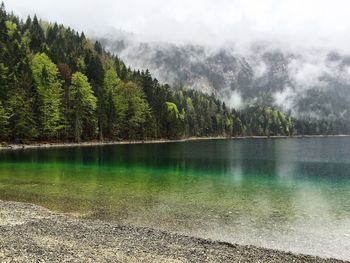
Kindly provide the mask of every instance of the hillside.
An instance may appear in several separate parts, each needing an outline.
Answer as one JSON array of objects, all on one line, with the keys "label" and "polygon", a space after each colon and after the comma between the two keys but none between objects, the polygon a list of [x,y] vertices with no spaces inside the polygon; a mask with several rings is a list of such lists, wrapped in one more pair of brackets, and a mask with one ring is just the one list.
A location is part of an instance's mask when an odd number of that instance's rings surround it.
[{"label": "hillside", "polygon": [[[350,118],[349,106],[350,102],[350,92],[349,74],[350,70],[349,55],[331,50],[292,50],[287,47],[264,43],[256,43],[247,46],[245,50],[235,47],[234,44],[221,47],[209,47],[197,45],[187,45],[153,42],[140,42],[135,35],[120,34],[115,36],[109,35],[99,39],[108,49],[117,54],[135,68],[149,68],[161,80],[177,87],[188,87],[209,94],[213,93],[231,107],[242,109],[255,105],[270,105],[286,112],[296,119],[306,122],[327,122],[338,127],[334,130],[347,131]],[[308,133],[308,129],[298,128],[303,133]],[[315,132],[323,130],[319,128]]]},{"label": "hillside", "polygon": [[[58,141],[121,140],[142,140],[162,138],[174,138],[194,136],[221,136],[262,135],[323,134],[344,133],[343,127],[328,121],[316,122],[300,121],[291,118],[288,114],[268,103],[261,103],[239,110],[218,99],[221,95],[210,94],[182,85],[176,89],[155,79],[147,69],[141,71],[131,69],[117,56],[106,51],[100,42],[92,42],[83,34],[65,26],[40,20],[35,16],[22,21],[14,15],[7,13],[3,4],[0,10],[0,50],[0,138],[4,141],[31,141],[54,140]],[[177,74],[176,67],[182,64],[182,55],[168,58],[176,64],[168,71]],[[245,61],[229,58],[235,63],[227,63],[233,67],[241,67]],[[213,64],[225,60],[226,56],[220,54],[212,58]],[[218,87],[226,81],[215,76],[212,79]],[[133,56],[147,55],[146,50]],[[164,52],[164,59],[171,53]]]}]

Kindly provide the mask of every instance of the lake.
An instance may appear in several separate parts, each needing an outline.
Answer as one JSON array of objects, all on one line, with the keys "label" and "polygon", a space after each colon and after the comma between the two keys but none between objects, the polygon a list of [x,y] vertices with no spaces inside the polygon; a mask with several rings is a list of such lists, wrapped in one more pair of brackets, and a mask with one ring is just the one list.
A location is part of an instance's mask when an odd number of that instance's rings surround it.
[{"label": "lake", "polygon": [[233,140],[213,140],[158,144],[118,145],[47,149],[37,149],[18,151],[0,151],[0,199],[35,203],[53,210],[82,218],[106,220],[124,224],[150,227],[189,235],[242,244],[247,244],[309,254],[350,260],[350,137],[330,137],[326,138],[255,139]]}]

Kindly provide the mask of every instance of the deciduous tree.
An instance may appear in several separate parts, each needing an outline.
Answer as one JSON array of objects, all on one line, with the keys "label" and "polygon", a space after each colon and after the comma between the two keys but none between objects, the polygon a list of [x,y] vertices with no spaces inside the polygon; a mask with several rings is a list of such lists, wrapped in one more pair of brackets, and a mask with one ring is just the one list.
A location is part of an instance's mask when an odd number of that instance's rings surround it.
[{"label": "deciduous tree", "polygon": [[58,71],[57,67],[49,58],[45,53],[37,53],[33,58],[31,67],[34,82],[38,96],[38,101],[39,105],[38,109],[39,113],[38,120],[39,118],[40,127],[43,136],[47,138],[51,138],[58,137],[60,131],[64,128],[62,124],[61,104],[62,92],[62,86],[58,78]]},{"label": "deciduous tree", "polygon": [[97,100],[93,93],[92,88],[88,81],[87,77],[83,74],[79,72],[75,72],[72,76],[70,92],[70,101],[72,106],[71,113],[71,117],[74,136],[75,141],[79,142],[83,134],[87,138],[93,134],[96,127],[96,106]]}]

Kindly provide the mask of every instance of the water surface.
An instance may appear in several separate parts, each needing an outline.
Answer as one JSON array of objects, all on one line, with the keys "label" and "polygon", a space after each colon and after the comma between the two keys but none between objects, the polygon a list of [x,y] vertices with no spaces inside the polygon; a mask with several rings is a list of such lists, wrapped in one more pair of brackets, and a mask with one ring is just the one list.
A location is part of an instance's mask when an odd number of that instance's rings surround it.
[{"label": "water surface", "polygon": [[113,221],[118,223],[152,227],[199,237],[210,238],[242,244],[248,244],[322,256],[350,259],[350,138],[333,138],[219,140],[158,144],[102,146],[14,151],[0,151],[0,199],[31,202],[59,212],[69,213],[80,217]]}]

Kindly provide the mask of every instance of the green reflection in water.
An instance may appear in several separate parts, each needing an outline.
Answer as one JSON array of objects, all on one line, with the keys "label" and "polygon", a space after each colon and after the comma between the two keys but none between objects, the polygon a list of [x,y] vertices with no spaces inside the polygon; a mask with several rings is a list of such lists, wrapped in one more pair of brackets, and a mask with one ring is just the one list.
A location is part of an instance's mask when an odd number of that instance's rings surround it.
[{"label": "green reflection in water", "polygon": [[226,140],[144,145],[127,145],[34,150],[0,153],[0,199],[23,201],[39,204],[56,211],[67,213],[80,217],[113,221],[119,223],[153,227],[198,236],[245,244],[252,244],[304,253],[350,259],[350,160],[348,156],[350,149],[350,138],[321,138],[315,139]]}]

